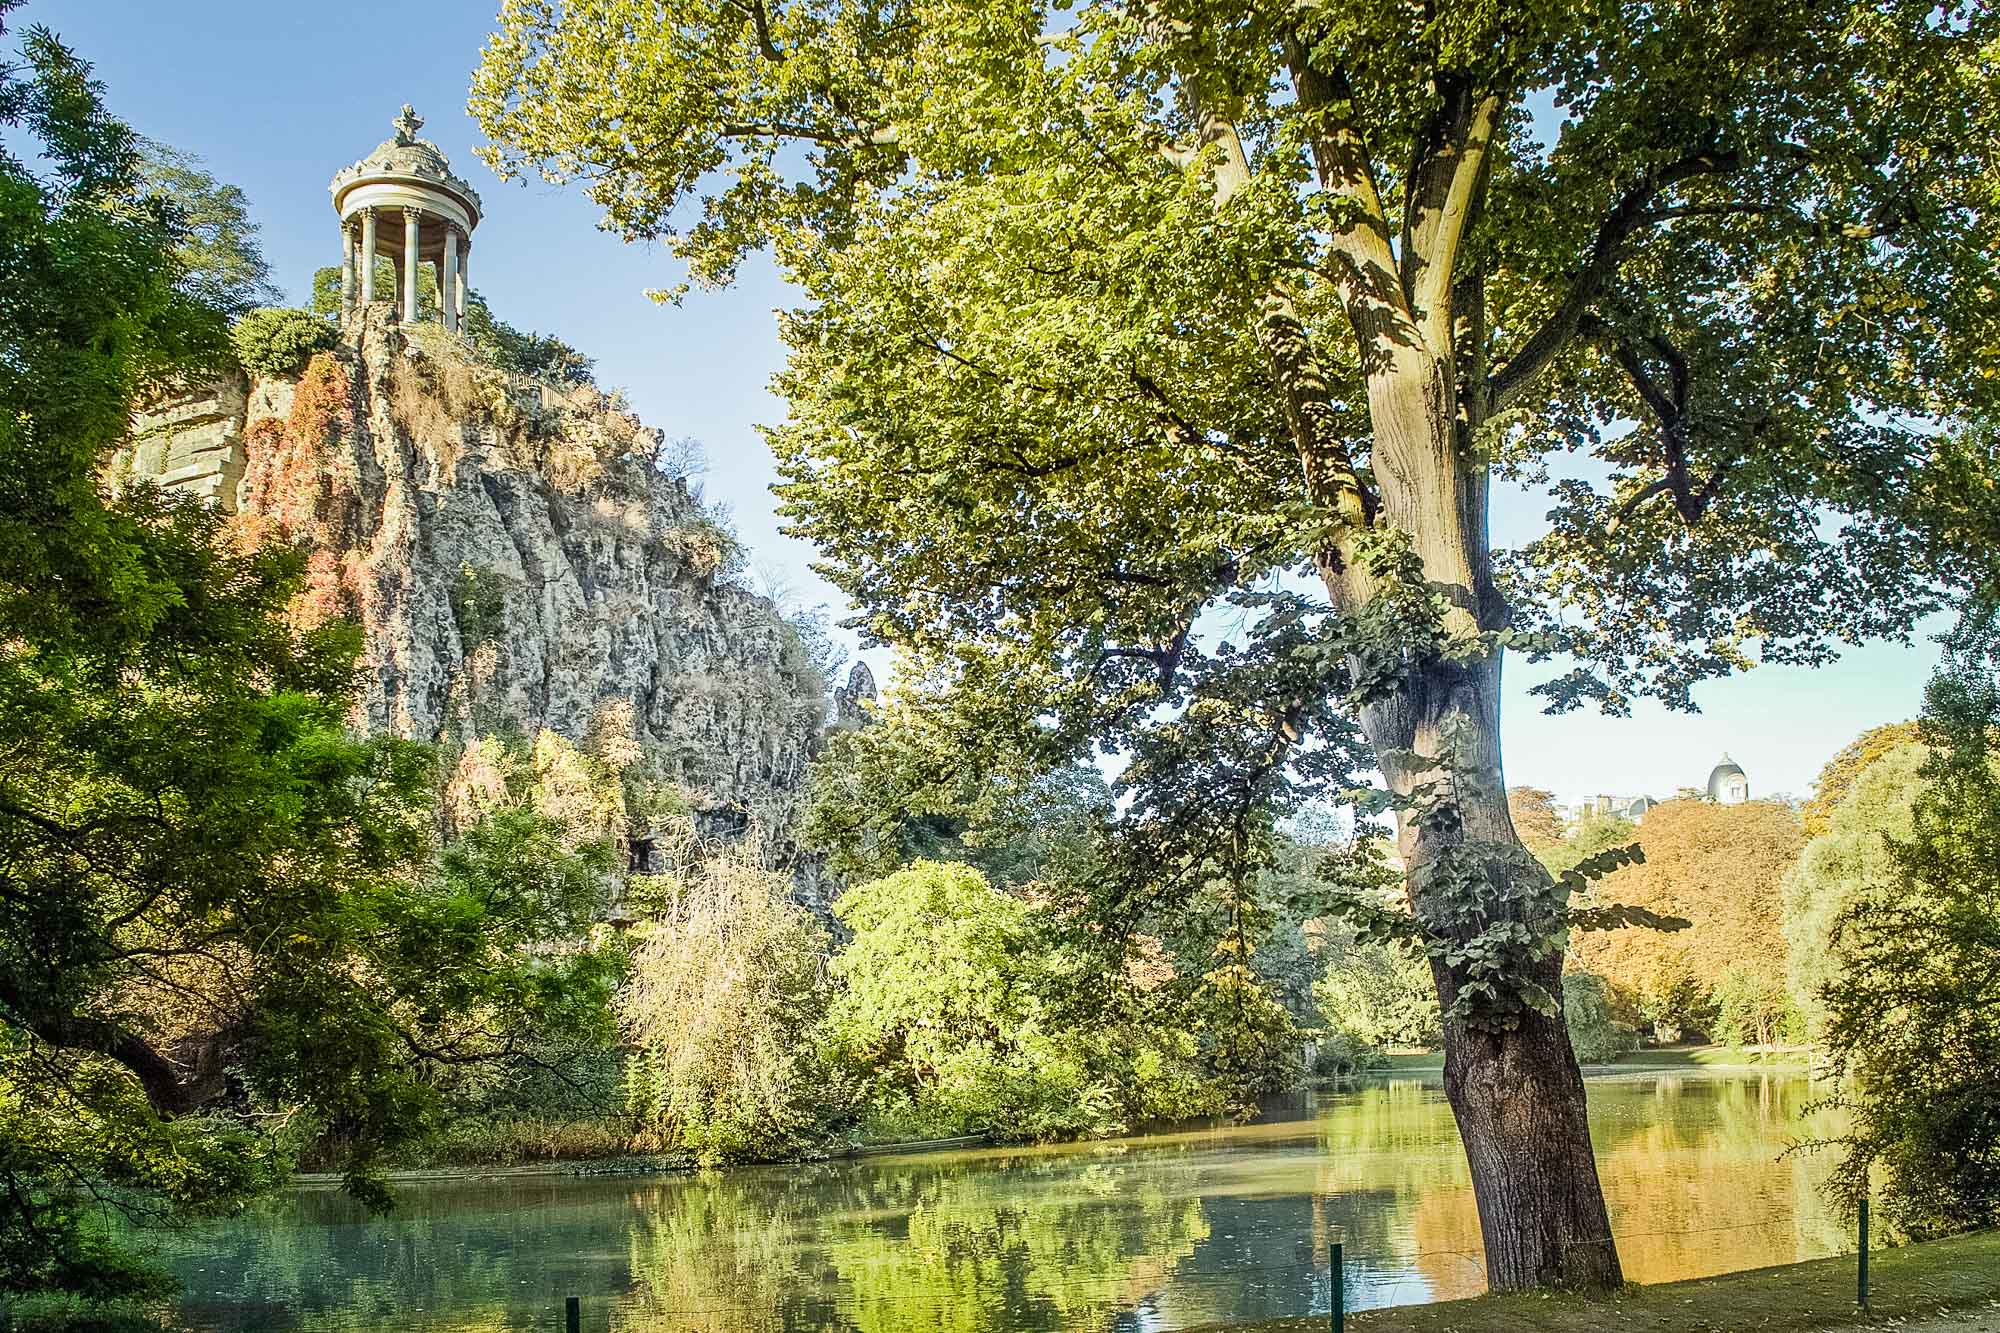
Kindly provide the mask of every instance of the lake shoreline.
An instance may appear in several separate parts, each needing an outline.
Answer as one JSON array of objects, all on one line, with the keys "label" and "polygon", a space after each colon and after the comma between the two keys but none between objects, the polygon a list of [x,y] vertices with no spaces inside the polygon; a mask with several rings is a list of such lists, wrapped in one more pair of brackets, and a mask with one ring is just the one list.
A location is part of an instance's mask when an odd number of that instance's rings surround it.
[{"label": "lake shoreline", "polygon": [[[1851,1254],[1656,1285],[1630,1285],[1614,1297],[1599,1301],[1544,1294],[1502,1295],[1363,1311],[1348,1316],[1348,1325],[1365,1333],[1592,1333],[1612,1327],[1642,1329],[1650,1333],[1705,1333],[1725,1329],[1754,1328],[1761,1333],[1798,1333],[1825,1328],[1898,1326],[1968,1311],[1990,1312],[2000,1301],[2000,1230],[1871,1251],[1871,1300],[1866,1312],[1855,1305],[1855,1256]],[[1329,1320],[1322,1314],[1259,1322],[1208,1324],[1187,1333],[1323,1333]]]},{"label": "lake shoreline", "polygon": [[[1453,1115],[1434,1079],[1405,1071],[1346,1092],[1274,1099],[1255,1120],[1203,1123],[1102,1141],[1047,1145],[905,1145],[895,1152],[695,1173],[665,1156],[615,1165],[436,1166],[397,1188],[397,1209],[379,1217],[331,1185],[288,1190],[250,1216],[209,1221],[154,1239],[157,1262],[183,1286],[174,1314],[191,1333],[374,1333],[392,1308],[404,1327],[542,1327],[576,1294],[589,1320],[686,1333],[705,1328],[908,1327],[951,1319],[970,1333],[1026,1333],[1052,1327],[1135,1326],[1165,1331],[1245,1325],[1327,1309],[1329,1236],[1343,1237],[1349,1309],[1460,1301],[1483,1294],[1478,1222]],[[1591,1125],[1629,1276],[1657,1284],[1841,1253],[1851,1233],[1823,1199],[1824,1161],[1786,1153],[1824,1099],[1799,1076],[1678,1069],[1641,1074],[1627,1067],[1591,1079]]]},{"label": "lake shoreline", "polygon": [[[397,1168],[383,1173],[387,1181],[400,1184],[525,1177],[673,1176],[691,1174],[703,1169],[691,1160],[659,1153],[615,1153],[598,1156],[559,1157],[533,1161],[458,1162],[445,1165]],[[1706,1046],[1656,1048],[1634,1052],[1617,1062],[1581,1066],[1585,1079],[1598,1081],[1673,1073],[1731,1076],[1754,1074],[1809,1075],[1812,1071],[1808,1048],[1777,1048],[1762,1053],[1740,1048]],[[993,1144],[991,1133],[932,1139],[852,1144],[819,1157],[736,1164],[712,1169],[725,1170],[893,1154],[914,1154]],[[1308,1090],[1323,1092],[1347,1091],[1385,1080],[1413,1078],[1428,1081],[1442,1077],[1442,1053],[1391,1055],[1388,1065],[1353,1078],[1313,1083]],[[298,1172],[291,1177],[294,1187],[316,1189],[340,1185],[342,1177],[338,1172]]]},{"label": "lake shoreline", "polygon": [[[637,1154],[589,1158],[558,1159],[544,1162],[475,1164],[395,1169],[382,1174],[391,1183],[415,1183],[545,1176],[588,1178],[629,1176],[638,1177],[690,1175],[704,1169],[689,1160],[654,1154]],[[881,1155],[915,1154],[994,1145],[998,1141],[984,1133],[947,1138],[854,1144],[820,1156],[739,1163],[706,1169],[725,1170],[844,1160]],[[298,1172],[291,1177],[293,1186],[319,1188],[341,1185],[343,1177],[337,1172]]]}]

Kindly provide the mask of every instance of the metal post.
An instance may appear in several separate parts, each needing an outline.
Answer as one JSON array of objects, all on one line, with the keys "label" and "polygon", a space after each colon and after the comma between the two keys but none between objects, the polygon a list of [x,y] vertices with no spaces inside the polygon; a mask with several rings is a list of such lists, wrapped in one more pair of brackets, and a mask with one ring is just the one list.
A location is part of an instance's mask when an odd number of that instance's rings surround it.
[{"label": "metal post", "polygon": [[572,1295],[567,1297],[565,1303],[565,1323],[567,1333],[580,1333],[581,1324],[580,1315],[580,1297]]},{"label": "metal post", "polygon": [[1331,1244],[1330,1274],[1331,1278],[1330,1333],[1344,1333],[1344,1246],[1342,1241],[1334,1240]]},{"label": "metal post", "polygon": [[1870,1205],[1868,1196],[1865,1192],[1859,1200],[1858,1217],[1857,1303],[1865,1312],[1869,1305],[1869,1237]]}]

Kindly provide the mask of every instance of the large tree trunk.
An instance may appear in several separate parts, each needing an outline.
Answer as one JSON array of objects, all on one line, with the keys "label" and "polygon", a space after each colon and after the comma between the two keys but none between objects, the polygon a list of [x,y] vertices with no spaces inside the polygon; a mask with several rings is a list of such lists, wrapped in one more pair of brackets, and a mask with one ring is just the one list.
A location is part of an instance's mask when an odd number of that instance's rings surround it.
[{"label": "large tree trunk", "polygon": [[[1523,978],[1554,997],[1557,1013],[1525,1011],[1512,1028],[1494,1030],[1451,1014],[1467,976],[1464,968],[1433,957],[1432,969],[1445,1019],[1445,1087],[1466,1151],[1480,1219],[1490,1289],[1515,1290],[1551,1286],[1586,1290],[1616,1287],[1623,1278],[1589,1138],[1584,1085],[1560,1007],[1563,955],[1553,950]],[[1406,812],[1399,832],[1412,910],[1431,928],[1463,939],[1481,923],[1461,920],[1429,877],[1447,851],[1463,866],[1470,856],[1500,893],[1484,919],[1513,917],[1544,927],[1552,924],[1531,906],[1550,882],[1547,873],[1521,845],[1508,813],[1499,750],[1499,653],[1478,662],[1420,667],[1400,696],[1364,710],[1362,722],[1379,754],[1388,755],[1383,768],[1392,788],[1406,795],[1419,784],[1451,775],[1456,819],[1439,827]],[[1458,740],[1456,753],[1445,755],[1447,726]]]},{"label": "large tree trunk", "polygon": [[[1585,1290],[1615,1288],[1623,1279],[1589,1140],[1583,1083],[1562,1018],[1531,1014],[1516,1030],[1496,1033],[1475,1030],[1456,1020],[1445,1023],[1445,1088],[1467,1153],[1479,1216],[1491,1290],[1518,1290],[1548,1286]],[[1441,975],[1441,990],[1453,983]]]},{"label": "large tree trunk", "polygon": [[[1551,1286],[1596,1291],[1623,1281],[1589,1137],[1584,1084],[1561,1012],[1562,951],[1552,948],[1545,957],[1524,963],[1512,980],[1540,988],[1556,1009],[1496,1015],[1485,1001],[1453,1013],[1471,976],[1465,965],[1433,957],[1432,968],[1445,1021],[1445,1085],[1468,1157],[1486,1252],[1489,1287],[1499,1291]],[[1549,875],[1520,842],[1507,806],[1500,743],[1501,649],[1467,661],[1416,658],[1397,693],[1364,707],[1360,719],[1390,788],[1400,796],[1448,787],[1449,818],[1402,810],[1398,826],[1411,910],[1436,940],[1465,943],[1491,924],[1516,920],[1546,939],[1558,928]],[[1472,441],[1475,413],[1463,409],[1450,358],[1405,346],[1370,381],[1370,411],[1385,515],[1408,537],[1429,585],[1447,595],[1446,630],[1461,637],[1504,628],[1508,613],[1493,582],[1487,533],[1488,473]],[[1380,590],[1363,584],[1351,568],[1328,572],[1335,604],[1360,608]],[[1491,893],[1482,906],[1454,883],[1466,877]]]}]

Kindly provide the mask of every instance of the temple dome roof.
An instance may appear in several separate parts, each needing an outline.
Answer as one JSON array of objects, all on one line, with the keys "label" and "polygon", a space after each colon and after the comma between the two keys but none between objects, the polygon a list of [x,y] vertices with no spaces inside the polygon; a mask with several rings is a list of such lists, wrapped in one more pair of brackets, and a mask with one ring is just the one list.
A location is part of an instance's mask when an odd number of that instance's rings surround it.
[{"label": "temple dome roof", "polygon": [[379,170],[405,170],[427,175],[446,176],[450,174],[450,164],[445,155],[430,141],[418,139],[406,142],[399,137],[392,136],[381,143],[363,159],[360,165]]},{"label": "temple dome roof", "polygon": [[476,226],[483,208],[480,197],[470,184],[452,173],[449,158],[432,142],[416,137],[424,122],[407,102],[394,123],[396,133],[376,146],[369,154],[336,174],[330,186],[335,207],[345,217],[349,211],[346,197],[358,187],[385,182],[401,182],[422,191],[432,191],[453,199],[465,212],[468,225]]}]

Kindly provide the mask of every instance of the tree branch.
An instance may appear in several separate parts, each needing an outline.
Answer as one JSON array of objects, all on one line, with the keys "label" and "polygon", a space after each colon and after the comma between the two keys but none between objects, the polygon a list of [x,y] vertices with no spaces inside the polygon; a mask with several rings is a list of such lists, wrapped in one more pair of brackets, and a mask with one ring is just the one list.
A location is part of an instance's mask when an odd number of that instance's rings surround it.
[{"label": "tree branch", "polygon": [[1408,336],[1411,322],[1389,236],[1389,228],[1364,141],[1352,118],[1352,94],[1342,72],[1323,73],[1312,67],[1305,45],[1294,35],[1287,39],[1287,59],[1300,104],[1317,124],[1309,136],[1320,187],[1343,203],[1342,215],[1334,223],[1331,248],[1343,303],[1365,347],[1379,334]]},{"label": "tree branch", "polygon": [[784,63],[788,56],[776,46],[771,37],[767,10],[762,0],[731,0],[732,4],[743,10],[751,20],[759,49],[765,59],[774,63]]},{"label": "tree branch", "polygon": [[1501,101],[1496,94],[1476,96],[1462,84],[1449,95],[1426,131],[1427,145],[1420,154],[1407,185],[1399,272],[1411,313],[1433,350],[1441,353],[1451,344],[1451,297],[1459,247],[1478,205]]},{"label": "tree branch", "polygon": [[871,147],[896,145],[901,141],[894,126],[850,129],[831,129],[790,122],[723,122],[716,127],[715,133],[722,138],[784,138],[801,140],[856,150]]},{"label": "tree branch", "polygon": [[1488,414],[1500,411],[1526,390],[1575,337],[1586,314],[1619,264],[1627,238],[1646,224],[1649,206],[1663,190],[1690,178],[1731,173],[1741,167],[1740,154],[1705,146],[1676,161],[1649,173],[1625,193],[1599,224],[1587,256],[1571,278],[1566,293],[1555,311],[1495,372],[1489,386]]}]

